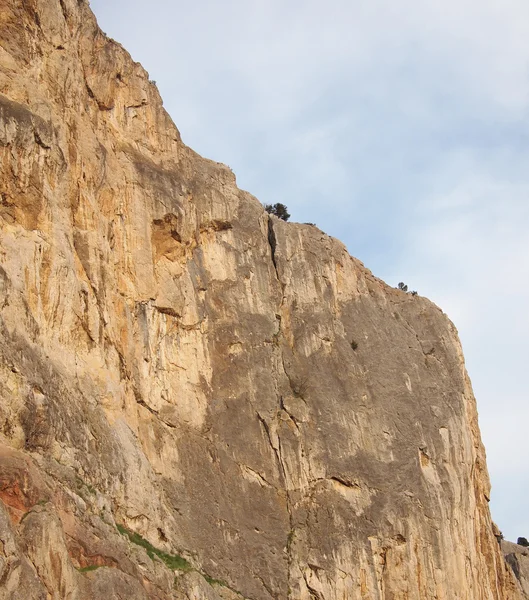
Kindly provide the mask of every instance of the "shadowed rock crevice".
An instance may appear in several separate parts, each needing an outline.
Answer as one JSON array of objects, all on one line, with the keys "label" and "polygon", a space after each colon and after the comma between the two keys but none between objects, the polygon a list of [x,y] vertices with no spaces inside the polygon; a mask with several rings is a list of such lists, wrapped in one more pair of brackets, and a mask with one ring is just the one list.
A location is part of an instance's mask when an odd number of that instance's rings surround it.
[{"label": "shadowed rock crevice", "polygon": [[276,274],[278,282],[283,286],[281,278],[279,272],[276,257],[276,252],[277,242],[275,234],[274,227],[273,218],[269,216],[267,217],[268,229],[268,241],[270,246],[271,256],[272,261]]}]

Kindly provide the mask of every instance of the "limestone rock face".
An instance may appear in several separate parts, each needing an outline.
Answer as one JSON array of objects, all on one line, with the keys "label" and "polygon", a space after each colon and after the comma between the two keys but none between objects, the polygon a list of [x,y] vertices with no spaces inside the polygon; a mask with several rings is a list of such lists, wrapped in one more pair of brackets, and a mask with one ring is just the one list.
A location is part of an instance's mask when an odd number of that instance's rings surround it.
[{"label": "limestone rock face", "polygon": [[232,171],[224,165],[205,160],[184,145],[147,73],[116,43],[102,34],[85,0],[0,0],[0,598],[13,599],[286,600],[520,600],[522,593],[494,538],[488,507],[489,486],[475,403],[455,328],[433,303],[388,287],[348,254],[344,246],[312,226],[286,223],[268,215],[256,199],[237,188]]},{"label": "limestone rock face", "polygon": [[510,542],[502,540],[501,543],[502,550],[507,562],[511,567],[521,586],[527,598],[529,598],[529,548]]}]

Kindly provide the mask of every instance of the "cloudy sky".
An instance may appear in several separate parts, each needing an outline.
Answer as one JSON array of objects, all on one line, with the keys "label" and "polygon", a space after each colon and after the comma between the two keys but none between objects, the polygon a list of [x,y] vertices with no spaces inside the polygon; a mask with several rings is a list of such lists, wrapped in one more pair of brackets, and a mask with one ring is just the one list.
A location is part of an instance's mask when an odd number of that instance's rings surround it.
[{"label": "cloudy sky", "polygon": [[188,3],[169,0],[90,0],[103,31],[123,44],[157,82],[165,103],[185,142],[203,155],[231,166],[241,187],[252,192],[264,203],[284,202],[296,221],[312,222],[339,239],[378,276],[395,286],[401,280],[441,306],[458,327],[476,394],[493,487],[492,516],[508,538],[529,537],[528,391],[525,376],[529,363],[529,5],[526,0],[330,0],[325,5],[319,0],[197,0]]}]

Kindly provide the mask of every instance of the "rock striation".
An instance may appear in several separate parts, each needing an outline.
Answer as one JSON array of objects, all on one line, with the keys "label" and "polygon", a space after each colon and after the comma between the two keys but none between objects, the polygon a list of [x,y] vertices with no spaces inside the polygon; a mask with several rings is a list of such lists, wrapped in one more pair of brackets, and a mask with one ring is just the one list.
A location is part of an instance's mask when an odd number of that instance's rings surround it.
[{"label": "rock striation", "polygon": [[266,213],[256,198],[237,188],[233,173],[224,165],[203,159],[184,145],[147,73],[121,46],[101,33],[86,0],[0,0],[0,597],[9,600],[83,599],[232,600],[521,600],[523,593],[495,538],[488,507],[489,485],[474,399],[455,328],[432,302],[388,287],[348,253],[342,244],[313,226],[286,223]]}]

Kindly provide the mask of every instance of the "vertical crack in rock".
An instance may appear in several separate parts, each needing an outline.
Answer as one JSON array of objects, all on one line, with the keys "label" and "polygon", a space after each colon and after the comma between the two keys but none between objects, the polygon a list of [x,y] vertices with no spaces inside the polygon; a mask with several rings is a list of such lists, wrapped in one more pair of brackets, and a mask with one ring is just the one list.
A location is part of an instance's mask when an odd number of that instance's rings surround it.
[{"label": "vertical crack in rock", "polygon": [[271,434],[270,429],[264,417],[257,411],[257,416],[265,432],[271,448],[276,458],[276,461],[278,465],[278,470],[282,477],[283,481],[286,487],[286,473],[282,459],[281,460],[280,450],[274,445]]},{"label": "vertical crack in rock", "polygon": [[297,420],[288,409],[285,405],[283,396],[281,394],[279,397],[281,409],[286,413],[295,426],[299,434],[301,433],[300,430],[299,424]]},{"label": "vertical crack in rock", "polygon": [[276,274],[277,279],[283,290],[283,287],[280,276],[277,263],[276,257],[276,253],[277,241],[273,225],[273,221],[272,217],[268,214],[268,240],[271,250],[271,257],[274,267]]},{"label": "vertical crack in rock", "polygon": [[61,8],[64,18],[65,22],[69,21],[68,20],[68,15],[66,7],[64,0],[59,0]]},{"label": "vertical crack in rock", "polygon": [[269,595],[271,599],[275,599],[277,597],[276,596],[269,586],[260,575],[256,574],[255,573],[256,578],[260,581],[263,587]]},{"label": "vertical crack in rock", "polygon": [[[275,453],[282,472],[285,484],[286,506],[289,517],[289,523],[290,527],[287,537],[286,545],[288,566],[288,579],[289,589],[293,577],[292,573],[293,561],[294,563],[292,544],[295,533],[295,527],[293,511],[293,504],[289,487],[289,482],[281,448],[281,444],[280,433],[277,434],[278,442],[278,449],[274,448],[271,438],[269,429],[264,419],[259,414],[259,417],[267,433],[271,445]],[[268,214],[268,240],[271,251],[271,257],[277,280],[281,287],[281,301],[276,315],[279,315],[279,328],[277,336],[279,341],[278,350],[280,354],[280,363],[291,390],[295,394],[292,380],[286,369],[284,352],[282,348],[281,339],[283,335],[283,324],[282,313],[285,301],[285,290],[286,284],[283,283],[280,273],[277,257],[277,239],[274,227],[273,218]],[[286,409],[283,397],[280,391],[276,389],[276,395],[278,400],[279,408],[287,414],[296,428],[298,435],[298,441],[300,445],[300,451],[304,456],[304,451],[299,424],[290,412]]]},{"label": "vertical crack in rock", "polygon": [[[278,258],[278,242],[274,225],[274,219],[268,215],[268,240],[271,251],[271,257],[277,280],[281,287],[281,301],[276,313],[279,317],[279,328],[277,336],[279,341],[278,348],[279,356],[283,374],[293,395],[305,402],[298,384],[294,381],[287,368],[282,343],[284,334],[283,327],[283,313],[286,299],[285,290],[287,284],[282,280]],[[273,448],[285,482],[286,506],[288,512],[290,528],[286,543],[288,567],[288,577],[289,589],[295,578],[293,571],[295,561],[293,545],[296,529],[293,511],[293,501],[291,495],[285,462],[281,445],[280,433],[277,434],[277,449],[272,443],[270,432],[264,419],[260,420],[266,429],[272,448]],[[306,456],[300,424],[288,409],[281,393],[277,388],[276,395],[278,400],[279,408],[286,413],[296,429],[300,453],[302,457]],[[311,597],[321,598],[321,594],[316,596],[311,590]],[[308,478],[310,478],[310,462]],[[289,592],[289,598],[293,597]]]},{"label": "vertical crack in rock", "polygon": [[303,576],[306,586],[311,598],[311,600],[324,600],[323,596],[321,595],[319,591],[312,587],[309,582],[308,579],[307,575],[305,571],[303,571]]}]

